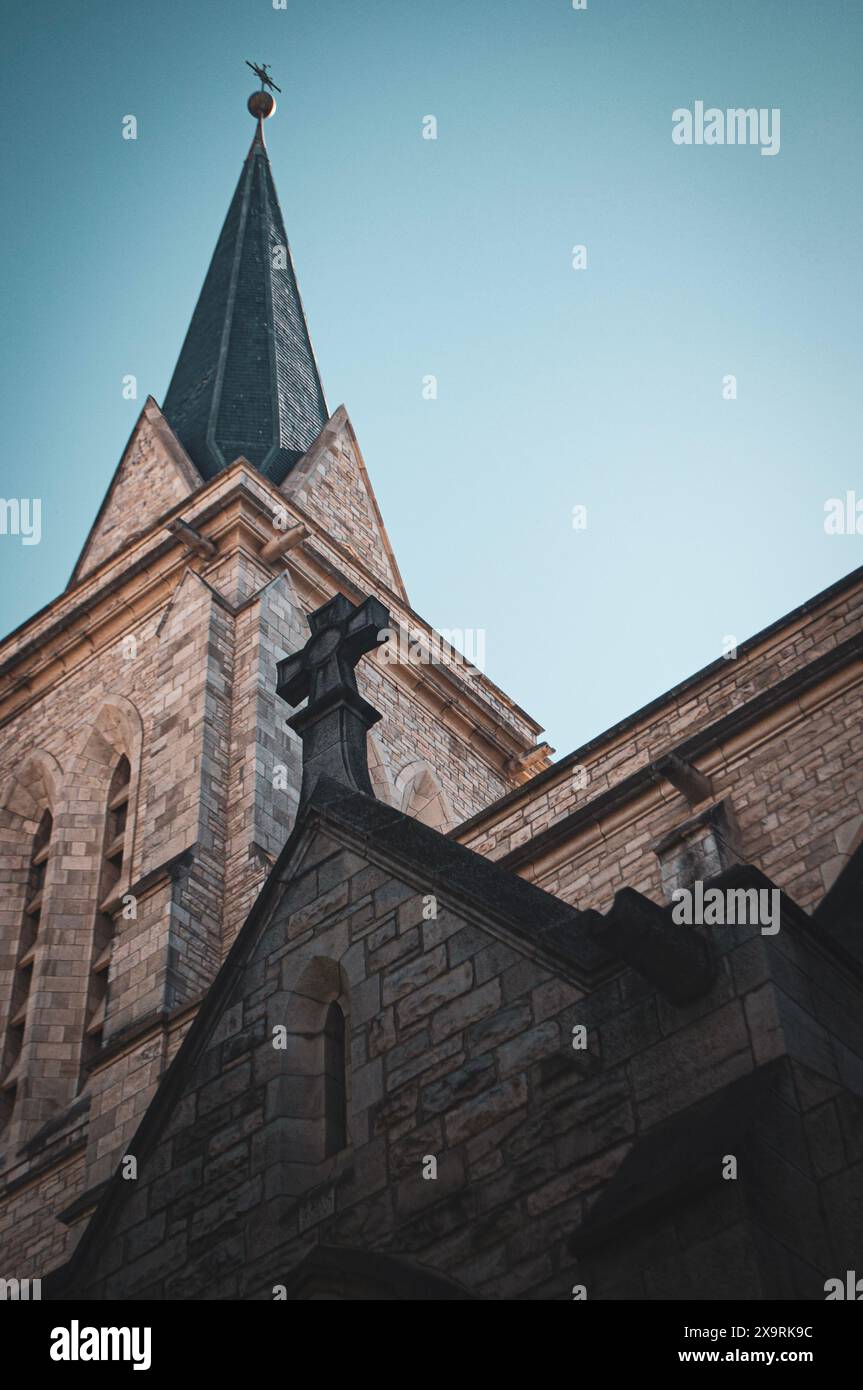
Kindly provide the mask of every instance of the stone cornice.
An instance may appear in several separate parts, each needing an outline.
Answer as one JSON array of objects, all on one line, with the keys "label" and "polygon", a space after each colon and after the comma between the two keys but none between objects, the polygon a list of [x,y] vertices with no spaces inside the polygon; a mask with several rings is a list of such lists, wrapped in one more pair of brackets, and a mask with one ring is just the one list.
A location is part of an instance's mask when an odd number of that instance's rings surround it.
[{"label": "stone cornice", "polygon": [[[687,762],[699,761],[699,771],[710,774],[749,755],[757,744],[773,738],[807,716],[816,707],[863,680],[863,634],[857,634],[777,684],[668,750]],[[646,813],[656,803],[669,799],[663,778],[657,773],[655,762],[646,762],[644,766],[496,860],[503,867],[536,880],[573,857],[574,840],[599,839]],[[667,784],[672,796],[682,796]],[[460,828],[452,836],[459,838]]]},{"label": "stone cornice", "polygon": [[[260,563],[260,550],[272,537],[272,516],[278,507],[309,528],[309,539],[264,568],[276,578],[285,570],[327,598],[333,589],[381,592],[399,620],[429,635],[433,631],[425,621],[325,533],[323,528],[241,460],[165,515],[144,536],[56,600],[0,646],[0,726],[168,602],[185,570],[190,569],[207,585],[217,603],[234,616],[255,603],[259,594],[233,605],[206,577],[237,548]],[[501,765],[530,748],[540,727],[479,672],[466,676],[444,665],[415,667],[399,664],[386,668],[391,677],[404,686],[464,739]],[[218,551],[213,561],[191,554],[181,535],[167,528],[181,516]],[[327,552],[334,552],[341,564],[335,564]]]},{"label": "stone cornice", "polygon": [[200,1006],[205,995],[201,995],[190,1001],[171,1007],[162,1007],[134,1020],[109,1038],[89,1067],[88,1073],[98,1072],[121,1055],[140,1046],[143,1042],[155,1037],[166,1038],[178,1024],[183,1024],[188,1014],[189,1020],[193,1018]]},{"label": "stone cornice", "polygon": [[147,896],[157,888],[178,879],[184,871],[190,867],[193,862],[198,844],[193,844],[162,863],[147,871],[124,889],[125,894],[130,894],[139,899]]},{"label": "stone cornice", "polygon": [[[495,824],[513,814],[519,805],[526,805],[543,792],[566,779],[574,768],[586,763],[601,750],[606,752],[629,743],[640,728],[648,728],[650,720],[665,710],[679,708],[682,697],[693,699],[699,687],[708,688],[711,678],[727,672],[728,664],[723,658],[719,658],[609,728],[567,754],[450,831],[452,837],[461,840]],[[738,660],[762,647],[768,648],[796,629],[802,628],[806,619],[820,609],[828,614],[831,604],[847,593],[863,586],[863,567],[859,567],[784,617],[738,645]],[[825,660],[840,648],[835,646],[823,654]],[[756,701],[750,701],[738,708],[750,708]]]}]

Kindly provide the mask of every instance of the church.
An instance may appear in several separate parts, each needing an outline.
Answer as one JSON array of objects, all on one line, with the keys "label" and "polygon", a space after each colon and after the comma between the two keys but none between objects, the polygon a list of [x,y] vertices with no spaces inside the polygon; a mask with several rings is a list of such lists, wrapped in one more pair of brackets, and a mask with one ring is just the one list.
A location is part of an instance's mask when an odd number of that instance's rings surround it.
[{"label": "church", "polygon": [[[263,135],[274,101],[264,82],[248,103],[256,129],[163,404],[147,399],[65,591],[0,644],[0,1278],[40,1280],[46,1300],[820,1300],[863,1264],[863,575],[859,569],[585,745],[553,761],[539,725],[413,611],[350,418],[325,400]],[[732,909],[680,918],[680,895]]]}]

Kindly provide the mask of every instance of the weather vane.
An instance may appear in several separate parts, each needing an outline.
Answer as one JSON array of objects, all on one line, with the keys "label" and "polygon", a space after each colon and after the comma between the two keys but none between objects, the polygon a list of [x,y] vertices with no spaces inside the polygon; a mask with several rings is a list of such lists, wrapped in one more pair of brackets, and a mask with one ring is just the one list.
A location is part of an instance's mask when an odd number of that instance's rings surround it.
[{"label": "weather vane", "polygon": [[246,65],[250,67],[261,82],[261,90],[264,91],[266,87],[281,93],[281,89],[273,82],[269,75],[269,65],[256,63],[245,60]]},{"label": "weather vane", "polygon": [[245,59],[246,65],[250,67],[261,83],[260,90],[256,91],[248,98],[247,107],[250,113],[258,122],[258,135],[256,139],[263,144],[262,122],[274,113],[276,106],[276,101],[272,91],[281,92],[280,88],[274,83],[269,75],[269,65],[255,63]]}]

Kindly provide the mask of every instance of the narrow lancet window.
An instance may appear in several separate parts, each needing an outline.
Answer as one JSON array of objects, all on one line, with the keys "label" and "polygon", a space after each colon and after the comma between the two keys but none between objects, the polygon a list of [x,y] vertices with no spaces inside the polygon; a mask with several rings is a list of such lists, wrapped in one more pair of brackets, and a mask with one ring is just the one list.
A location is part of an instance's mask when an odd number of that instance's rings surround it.
[{"label": "narrow lancet window", "polygon": [[339,1003],[333,1002],[328,1007],[324,1029],[325,1143],[326,1156],[337,1153],[347,1146],[346,1036],[345,1018]]},{"label": "narrow lancet window", "polygon": [[21,1057],[30,1008],[33,977],[43,903],[43,895],[53,822],[50,811],[46,810],[42,816],[32,844],[23,912],[14,972],[10,1010],[0,1063],[0,1124],[5,1123],[11,1116],[15,1103],[20,1073]]},{"label": "narrow lancet window", "polygon": [[98,907],[95,918],[82,1059],[85,1067],[101,1050],[108,1000],[108,980],[120,903],[116,899],[116,889],[120,881],[127,851],[126,833],[131,771],[128,759],[124,755],[117,764],[110,784],[107,803],[98,893]]}]

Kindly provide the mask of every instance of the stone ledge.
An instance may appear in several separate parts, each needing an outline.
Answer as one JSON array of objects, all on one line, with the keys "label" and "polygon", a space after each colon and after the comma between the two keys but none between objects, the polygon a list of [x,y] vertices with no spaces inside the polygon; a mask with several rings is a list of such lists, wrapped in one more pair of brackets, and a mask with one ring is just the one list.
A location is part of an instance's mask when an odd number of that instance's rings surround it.
[{"label": "stone ledge", "polygon": [[68,1206],[57,1213],[57,1220],[67,1226],[71,1226],[81,1215],[94,1208],[102,1196],[109,1180],[105,1180],[94,1185],[80,1194]]}]

